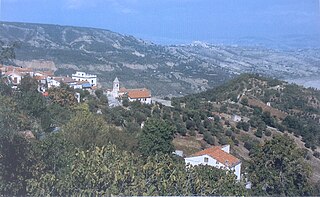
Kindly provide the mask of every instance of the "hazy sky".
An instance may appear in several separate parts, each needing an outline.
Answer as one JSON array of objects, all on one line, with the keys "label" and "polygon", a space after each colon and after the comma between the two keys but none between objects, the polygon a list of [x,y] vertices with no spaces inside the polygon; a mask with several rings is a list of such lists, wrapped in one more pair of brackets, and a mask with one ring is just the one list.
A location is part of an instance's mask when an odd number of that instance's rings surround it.
[{"label": "hazy sky", "polygon": [[132,35],[159,43],[188,43],[195,40],[205,41],[209,42],[218,39],[222,39],[246,37],[271,37],[297,35],[320,35],[320,11],[319,0],[0,0],[1,4],[0,20],[7,21],[45,23],[65,25],[84,26],[102,28],[121,33]]}]

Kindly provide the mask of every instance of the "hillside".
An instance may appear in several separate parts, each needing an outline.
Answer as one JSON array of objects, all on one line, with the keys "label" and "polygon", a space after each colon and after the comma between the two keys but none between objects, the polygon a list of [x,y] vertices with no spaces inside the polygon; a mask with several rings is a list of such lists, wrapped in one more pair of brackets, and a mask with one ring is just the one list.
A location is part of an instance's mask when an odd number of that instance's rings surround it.
[{"label": "hillside", "polygon": [[274,79],[266,78],[257,75],[243,74],[238,77],[223,85],[211,90],[181,98],[173,99],[174,106],[179,110],[183,117],[186,116],[185,121],[176,124],[184,125],[186,129],[174,142],[177,147],[191,153],[204,146],[204,142],[211,144],[233,144],[234,152],[244,159],[249,160],[251,154],[253,154],[256,148],[274,135],[286,133],[295,140],[298,146],[304,150],[305,160],[313,167],[313,180],[316,181],[320,180],[319,168],[320,162],[320,91],[310,88],[306,89],[301,86],[286,83],[286,82]]},{"label": "hillside", "polygon": [[[243,74],[227,83],[212,90],[172,100],[174,106],[167,107],[157,103],[149,105],[137,101],[124,103],[120,107],[108,108],[107,97],[100,88],[90,94],[87,90],[75,89],[65,85],[49,89],[47,96],[38,92],[38,82],[30,77],[23,78],[17,90],[10,87],[4,77],[0,82],[0,191],[2,195],[35,196],[49,194],[60,196],[67,194],[131,195],[230,195],[269,195],[273,194],[296,195],[318,195],[320,175],[319,128],[319,91],[307,89],[280,81],[253,75]],[[231,145],[231,153],[241,160],[242,181],[236,182],[234,174],[206,165],[185,167],[185,160],[171,153],[175,150],[182,150],[186,157],[212,145],[227,145]],[[245,189],[247,180],[252,181],[252,190]],[[82,98],[79,103],[74,96],[78,92]]]},{"label": "hillside", "polygon": [[316,49],[309,49],[290,51],[283,51],[267,49],[259,47],[216,46],[198,42],[188,45],[163,46],[144,41],[131,36],[123,35],[110,31],[101,29],[65,26],[21,23],[0,22],[0,40],[7,42],[18,42],[19,47],[16,51],[16,57],[15,64],[20,66],[33,67],[40,69],[52,69],[58,74],[70,74],[77,70],[87,71],[98,75],[101,83],[106,87],[110,87],[112,81],[117,75],[125,87],[137,87],[145,86],[151,89],[154,95],[163,96],[179,96],[204,91],[223,83],[235,75],[247,72],[261,73],[268,76],[275,76],[279,78],[290,78],[314,76],[320,76],[320,51]]}]

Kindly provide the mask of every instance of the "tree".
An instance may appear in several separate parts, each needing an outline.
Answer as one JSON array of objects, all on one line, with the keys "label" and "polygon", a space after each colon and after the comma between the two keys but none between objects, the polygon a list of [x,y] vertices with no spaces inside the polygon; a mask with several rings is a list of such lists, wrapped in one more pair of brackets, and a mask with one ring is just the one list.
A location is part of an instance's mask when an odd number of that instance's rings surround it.
[{"label": "tree", "polygon": [[192,120],[187,120],[186,123],[186,128],[189,129],[196,127],[195,126],[195,122]]},{"label": "tree", "polygon": [[68,138],[67,139],[78,147],[86,149],[96,145],[102,145],[107,144],[111,137],[108,126],[102,118],[87,111],[81,111],[83,112],[78,112],[76,116],[71,119],[63,128],[64,135]]},{"label": "tree", "polygon": [[126,196],[176,196],[207,195],[246,195],[245,190],[241,183],[237,183],[233,174],[210,166],[190,166],[186,167],[184,162],[165,154],[157,155],[152,155],[144,159],[140,157],[124,151],[119,151],[114,145],[109,145],[102,147],[96,147],[86,151],[78,149],[74,156],[74,160],[64,173],[57,174],[51,173],[46,173],[36,179],[31,180],[28,189],[29,195],[34,196],[50,195],[54,196],[75,195],[79,196],[95,194],[99,196],[105,195],[109,196],[113,195]]},{"label": "tree", "polygon": [[209,144],[212,145],[214,145],[214,138],[209,132],[205,132],[204,135],[203,139]]},{"label": "tree", "polygon": [[247,98],[243,98],[242,100],[241,98],[241,104],[246,105],[248,105],[248,99]]},{"label": "tree", "polygon": [[174,130],[174,126],[173,128],[170,124],[169,126],[165,121],[157,119],[150,119],[146,121],[143,129],[139,139],[139,149],[142,155],[146,156],[158,154],[156,153],[166,153],[171,154],[173,150],[173,146],[171,142],[173,138]]},{"label": "tree", "polygon": [[256,137],[261,138],[262,138],[263,134],[263,131],[259,129],[257,129],[257,130],[254,134]]},{"label": "tree", "polygon": [[125,97],[122,99],[122,103],[124,107],[128,107],[129,105],[129,99],[126,97]]},{"label": "tree", "polygon": [[32,148],[32,144],[26,139],[18,134],[12,134],[4,135],[3,132],[0,136],[0,195],[9,196],[26,196],[27,194],[26,188],[29,179],[33,178],[35,172],[41,172],[41,162],[35,156],[34,152]]},{"label": "tree", "polygon": [[95,89],[95,95],[100,99],[103,94],[103,91],[101,89],[97,89],[96,91]]},{"label": "tree", "polygon": [[50,88],[49,91],[49,98],[53,104],[54,103],[61,105],[62,107],[66,107],[75,105],[77,102],[77,101],[74,95],[74,92],[73,92],[67,88],[58,88],[54,87],[56,88]]},{"label": "tree", "polygon": [[253,154],[249,168],[250,181],[252,182],[252,188],[255,195],[310,195],[308,182],[309,172],[303,160],[301,149],[298,149],[293,140],[286,136],[275,136]]}]

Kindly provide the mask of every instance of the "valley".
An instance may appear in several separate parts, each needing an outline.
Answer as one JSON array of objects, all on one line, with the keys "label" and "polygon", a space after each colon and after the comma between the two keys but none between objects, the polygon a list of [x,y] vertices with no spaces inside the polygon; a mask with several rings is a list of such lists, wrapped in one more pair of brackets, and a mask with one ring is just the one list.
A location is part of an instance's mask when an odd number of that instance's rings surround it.
[{"label": "valley", "polygon": [[61,75],[70,75],[76,71],[90,72],[98,75],[102,86],[110,86],[115,76],[119,77],[126,87],[137,86],[145,86],[152,91],[154,95],[162,97],[184,96],[188,94],[201,92],[221,84],[237,75],[244,73],[258,73],[268,76],[283,79],[310,77],[320,76],[320,49],[280,50],[275,50],[259,47],[212,45],[200,42],[184,45],[159,45],[130,36],[100,29],[53,25],[0,22],[0,40],[11,43],[16,42],[18,46],[16,50],[16,61],[6,63],[18,66],[33,67],[52,70]]}]

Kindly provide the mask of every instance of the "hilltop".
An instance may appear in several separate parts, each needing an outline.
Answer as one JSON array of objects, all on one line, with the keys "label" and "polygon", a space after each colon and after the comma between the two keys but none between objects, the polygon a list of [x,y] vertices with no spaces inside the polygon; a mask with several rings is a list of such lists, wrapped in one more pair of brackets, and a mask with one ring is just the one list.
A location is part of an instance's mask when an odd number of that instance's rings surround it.
[{"label": "hilltop", "polygon": [[221,84],[238,74],[249,72],[258,73],[283,79],[300,77],[319,76],[320,72],[319,64],[320,60],[320,49],[309,49],[286,51],[275,50],[257,47],[213,45],[200,42],[184,45],[162,46],[136,38],[132,36],[124,35],[107,30],[92,28],[26,23],[0,22],[0,40],[7,42],[18,42],[15,64],[20,66],[54,70],[58,74],[67,75],[81,70],[98,75],[103,86],[110,86],[113,79],[118,76],[126,87],[145,86],[153,91],[153,95],[162,96],[180,96],[204,91]]}]

